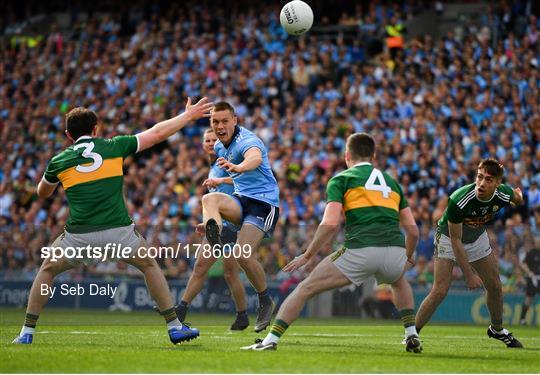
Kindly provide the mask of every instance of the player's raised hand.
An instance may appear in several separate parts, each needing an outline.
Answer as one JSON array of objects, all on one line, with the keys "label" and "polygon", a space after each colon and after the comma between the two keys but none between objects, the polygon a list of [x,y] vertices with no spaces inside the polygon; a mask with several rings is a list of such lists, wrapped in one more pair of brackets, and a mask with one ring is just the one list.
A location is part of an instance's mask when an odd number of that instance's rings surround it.
[{"label": "player's raised hand", "polygon": [[222,157],[221,157],[216,160],[217,165],[221,168],[224,169],[229,172],[234,172],[239,173],[241,172],[238,167],[238,165],[232,163],[226,159]]},{"label": "player's raised hand", "polygon": [[283,271],[286,272],[292,272],[300,268],[306,264],[310,261],[306,258],[304,254],[301,255],[296,257],[284,267],[283,266]]},{"label": "player's raised hand", "polygon": [[519,187],[515,187],[517,188],[512,189],[514,193],[514,198],[513,196],[512,203],[515,205],[519,205],[523,204],[523,195],[521,190]]},{"label": "player's raised hand", "polygon": [[206,97],[204,97],[197,102],[196,104],[192,104],[191,98],[188,97],[185,109],[185,113],[192,119],[190,120],[196,120],[205,117],[211,117],[211,111],[213,107],[213,102],[209,102],[209,99]]}]

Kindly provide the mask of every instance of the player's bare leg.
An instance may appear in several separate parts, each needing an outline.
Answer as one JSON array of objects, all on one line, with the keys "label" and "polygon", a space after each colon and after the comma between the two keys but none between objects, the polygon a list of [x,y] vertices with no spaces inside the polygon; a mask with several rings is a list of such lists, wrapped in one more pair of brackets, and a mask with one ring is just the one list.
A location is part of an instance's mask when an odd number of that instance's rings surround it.
[{"label": "player's bare leg", "polygon": [[405,342],[407,351],[411,352],[420,353],[422,350],[422,346],[418,336],[415,324],[414,303],[414,298],[412,289],[409,283],[402,274],[399,279],[391,284],[393,292],[393,301],[400,314],[405,330]]},{"label": "player's bare leg", "polygon": [[265,339],[242,349],[267,350],[276,348],[277,343],[285,331],[298,317],[308,300],[312,297],[322,292],[347,285],[351,283],[337,267],[333,263],[330,256],[328,256],[316,266],[306,279],[303,280],[285,300],[282,304],[278,312],[275,320],[270,332]]},{"label": "player's bare leg", "polygon": [[[154,258],[149,257],[142,253],[137,253],[134,258],[128,258],[124,259],[125,262],[137,268],[143,273],[148,290],[151,296],[155,301],[159,309],[167,324],[170,340],[175,344],[184,341],[188,341],[199,336],[199,331],[195,328],[190,328],[182,324],[179,320],[174,307],[168,285],[162,271]],[[142,239],[140,247],[147,247],[146,241]]]},{"label": "player's bare leg", "polygon": [[270,324],[271,318],[275,305],[268,293],[266,281],[266,276],[263,268],[257,258],[257,251],[261,241],[264,237],[264,232],[257,227],[251,224],[244,224],[238,233],[237,242],[237,248],[250,250],[248,256],[242,250],[242,256],[237,259],[238,264],[242,267],[247,277],[254,288],[257,292],[259,297],[259,305],[257,318],[254,329],[257,333],[263,330]]},{"label": "player's bare leg", "polygon": [[193,271],[189,279],[187,286],[181,300],[191,303],[195,297],[199,294],[203,287],[205,281],[207,277],[207,274],[212,265],[218,260],[213,257],[206,258],[201,256],[199,256],[196,261]]},{"label": "player's bare leg", "polygon": [[50,290],[56,276],[74,267],[75,266],[71,264],[64,258],[53,261],[49,258],[44,260],[35,278],[30,291],[26,313],[28,314],[39,315],[43,308],[50,298],[49,294],[42,295],[41,290],[46,285],[48,289],[46,290]]},{"label": "player's bare leg", "polygon": [[[42,264],[33,282],[29,295],[24,324],[21,329],[19,336],[12,341],[16,344],[31,344],[33,340],[33,336],[39,316],[43,308],[50,298],[50,291],[54,281],[55,277],[61,273],[74,267],[74,265],[70,264],[67,260],[63,258],[53,261],[48,257]],[[47,293],[42,293],[46,286]]]},{"label": "player's bare leg", "polygon": [[471,263],[471,264],[481,279],[487,293],[486,300],[491,319],[491,324],[488,329],[488,336],[504,342],[509,347],[521,348],[522,344],[518,340],[513,337],[511,333],[504,329],[502,322],[503,314],[503,299],[502,286],[499,275],[498,262],[493,252],[486,257]]},{"label": "player's bare leg", "polygon": [[427,323],[435,312],[437,308],[447,295],[451,282],[454,263],[452,260],[443,258],[435,258],[434,271],[434,283],[431,290],[422,303],[416,314],[416,328],[419,332]]},{"label": "player's bare leg", "polygon": [[247,313],[247,304],[244,285],[239,276],[240,268],[235,258],[234,258],[232,253],[229,257],[225,256],[223,257],[224,271],[224,278],[231,292],[235,305],[237,314],[235,322],[230,327],[231,330],[243,330],[249,326],[249,321]]},{"label": "player's bare leg", "polygon": [[481,279],[486,291],[486,300],[491,319],[491,326],[497,330],[502,329],[503,307],[503,299],[502,286],[499,275],[498,263],[493,253],[492,253],[485,257],[470,264],[475,270]]},{"label": "player's bare leg", "polygon": [[[55,278],[59,274],[74,267],[74,265],[68,262],[66,258],[61,258],[54,261],[47,257],[42,264],[34,280],[29,293],[28,301],[24,323],[21,329],[19,336],[13,340],[13,343],[20,344],[31,344],[33,340],[33,336],[39,315],[45,305],[48,301],[50,296],[49,294]],[[53,243],[51,247],[57,247],[63,235],[60,235]],[[42,293],[42,290],[47,286],[47,293]]]},{"label": "player's bare leg", "polygon": [[520,317],[520,323],[521,325],[525,325],[527,324],[526,319],[527,313],[532,303],[534,296],[531,296],[527,295],[522,305],[522,309]]},{"label": "player's bare leg", "polygon": [[214,192],[204,195],[202,198],[202,204],[203,222],[205,226],[206,235],[209,242],[212,246],[219,244],[222,246],[220,236],[223,225],[223,218],[235,224],[240,224],[242,219],[242,210],[237,200],[231,196],[227,194],[219,192]]},{"label": "player's bare leg", "polygon": [[191,274],[187,285],[181,300],[176,310],[180,321],[184,321],[188,310],[188,306],[201,291],[207,278],[208,271],[217,260],[215,257],[207,257],[199,256],[196,261],[194,267],[192,274]]}]

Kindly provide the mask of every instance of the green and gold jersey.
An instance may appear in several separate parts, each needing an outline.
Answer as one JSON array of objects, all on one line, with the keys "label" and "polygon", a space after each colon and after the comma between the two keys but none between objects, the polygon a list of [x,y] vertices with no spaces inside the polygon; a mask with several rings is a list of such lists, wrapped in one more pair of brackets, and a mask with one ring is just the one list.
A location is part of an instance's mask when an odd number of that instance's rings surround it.
[{"label": "green and gold jersey", "polygon": [[74,144],[52,158],[48,165],[43,178],[46,183],[52,184],[61,183],[66,193],[69,205],[70,216],[66,224],[66,231],[73,233],[85,233],[117,227],[130,225],[132,221],[128,214],[123,195],[123,159],[136,152],[138,148],[138,141],[136,136],[118,136],[111,139],[95,138],[88,136],[82,136]]},{"label": "green and gold jersey", "polygon": [[342,203],[345,216],[345,247],[350,248],[393,246],[405,246],[405,240],[400,228],[399,211],[407,207],[408,203],[399,184],[387,174],[375,168],[368,162],[358,164],[334,176],[329,182],[327,188],[327,202],[337,202]]},{"label": "green and gold jersey", "polygon": [[489,201],[482,201],[477,198],[475,190],[475,184],[473,183],[461,188],[452,193],[448,201],[448,205],[442,217],[438,222],[438,232],[443,234],[449,237],[448,225],[448,221],[455,223],[463,223],[462,238],[462,243],[473,243],[485,232],[485,224],[492,220],[501,208],[509,205],[514,195],[512,188],[508,185],[502,184],[497,187],[493,196]]}]

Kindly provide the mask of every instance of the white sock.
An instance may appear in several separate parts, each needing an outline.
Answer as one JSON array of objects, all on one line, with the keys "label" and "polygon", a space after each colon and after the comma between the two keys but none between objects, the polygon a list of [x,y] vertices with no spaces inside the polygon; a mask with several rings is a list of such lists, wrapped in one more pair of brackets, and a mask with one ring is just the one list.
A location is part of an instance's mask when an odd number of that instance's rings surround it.
[{"label": "white sock", "polygon": [[405,328],[406,337],[408,337],[412,335],[418,335],[415,325],[410,326]]},{"label": "white sock", "polygon": [[23,325],[19,336],[22,336],[26,334],[34,334],[35,332],[35,328],[28,327],[24,325]]},{"label": "white sock", "polygon": [[269,332],[265,338],[262,343],[263,345],[267,345],[271,343],[275,343],[277,344],[280,338],[280,337],[277,336]]},{"label": "white sock", "polygon": [[182,323],[180,322],[178,318],[175,319],[167,323],[168,330],[174,327],[182,327]]}]

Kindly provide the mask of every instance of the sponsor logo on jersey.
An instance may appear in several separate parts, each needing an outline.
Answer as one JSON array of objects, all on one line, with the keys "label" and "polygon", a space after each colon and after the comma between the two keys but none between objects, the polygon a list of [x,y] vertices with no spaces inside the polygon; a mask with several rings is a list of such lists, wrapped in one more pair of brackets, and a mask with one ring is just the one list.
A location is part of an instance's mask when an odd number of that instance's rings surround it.
[{"label": "sponsor logo on jersey", "polygon": [[474,228],[478,228],[484,225],[495,217],[495,213],[490,213],[481,217],[469,218],[464,219],[463,223],[468,226]]}]

